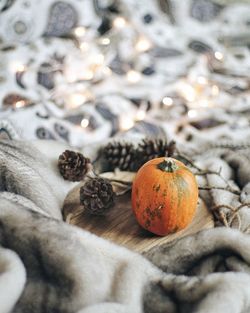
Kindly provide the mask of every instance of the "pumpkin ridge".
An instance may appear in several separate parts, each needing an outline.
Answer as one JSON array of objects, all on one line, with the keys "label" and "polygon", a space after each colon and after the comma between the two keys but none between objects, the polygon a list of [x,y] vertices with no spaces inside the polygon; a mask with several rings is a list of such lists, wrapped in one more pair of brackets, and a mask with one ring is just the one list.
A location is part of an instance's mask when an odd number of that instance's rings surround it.
[{"label": "pumpkin ridge", "polygon": [[189,191],[187,182],[185,180],[181,175],[177,174],[175,180],[176,178],[176,184],[178,187],[178,208],[180,208],[182,203],[183,199],[184,198],[189,195]]}]

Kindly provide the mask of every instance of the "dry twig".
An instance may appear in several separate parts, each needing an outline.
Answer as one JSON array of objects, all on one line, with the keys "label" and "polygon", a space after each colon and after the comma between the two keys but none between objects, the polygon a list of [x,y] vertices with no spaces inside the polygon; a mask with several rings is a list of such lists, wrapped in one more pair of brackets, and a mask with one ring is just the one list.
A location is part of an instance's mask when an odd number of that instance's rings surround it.
[{"label": "dry twig", "polygon": [[213,189],[228,191],[237,195],[240,195],[240,191],[237,190],[230,187],[230,185],[225,186],[227,187],[213,186],[200,186],[198,187],[200,191],[201,190],[215,190]]},{"label": "dry twig", "polygon": [[[250,208],[250,203],[244,203],[242,204],[241,204],[237,207],[236,208],[232,206],[228,205],[223,205],[225,204],[218,205],[212,208],[212,211],[215,217],[219,220],[227,227],[231,227],[233,222],[237,217],[238,221],[238,228],[240,231],[241,227],[241,219],[239,213],[239,212],[242,208],[246,207]],[[227,219],[225,212],[221,211],[222,208],[229,209],[231,212],[231,216],[230,214]],[[244,232],[248,231],[248,227],[247,230]]]}]

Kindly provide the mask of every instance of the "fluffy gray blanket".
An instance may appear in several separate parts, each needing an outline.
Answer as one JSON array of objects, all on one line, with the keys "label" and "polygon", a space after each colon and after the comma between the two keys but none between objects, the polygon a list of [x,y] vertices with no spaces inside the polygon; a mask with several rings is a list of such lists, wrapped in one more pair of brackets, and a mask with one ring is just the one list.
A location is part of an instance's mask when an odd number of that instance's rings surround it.
[{"label": "fluffy gray blanket", "polygon": [[[66,193],[73,186],[61,179],[53,165],[53,158],[47,157],[30,144],[16,141],[0,141],[0,148],[0,286],[0,313],[12,312],[17,313],[33,312],[38,313],[135,313],[146,312],[150,313],[173,312],[224,312],[242,313],[250,311],[250,254],[249,250],[250,238],[248,234],[250,222],[248,209],[250,193],[249,183],[250,179],[249,145],[233,146],[219,146],[207,145],[192,153],[199,183],[205,188],[201,195],[210,207],[219,225],[227,226],[205,231],[170,244],[155,248],[143,256],[113,244],[83,230],[67,224],[62,221],[61,211],[62,203]],[[54,143],[46,143],[46,149],[48,152]],[[38,144],[38,148],[45,148],[44,144]]]}]

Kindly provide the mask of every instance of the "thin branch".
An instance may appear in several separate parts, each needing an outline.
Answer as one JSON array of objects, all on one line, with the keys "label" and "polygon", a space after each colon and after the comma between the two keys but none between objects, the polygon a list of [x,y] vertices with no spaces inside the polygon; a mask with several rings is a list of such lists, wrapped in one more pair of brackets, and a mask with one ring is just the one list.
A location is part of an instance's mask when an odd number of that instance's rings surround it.
[{"label": "thin branch", "polygon": [[230,226],[226,218],[226,216],[225,212],[224,212],[219,209],[225,208],[229,209],[229,210],[234,212],[235,210],[235,208],[234,207],[229,205],[221,204],[222,205],[218,205],[212,208],[211,210],[216,218],[224,224],[224,226],[229,227],[230,227]]},{"label": "thin branch", "polygon": [[227,221],[225,213],[221,211],[218,212],[220,213],[218,213],[221,220],[226,227],[229,227],[228,221]]},{"label": "thin branch", "polygon": [[219,209],[224,208],[226,208],[234,212],[235,212],[236,209],[232,206],[224,204],[219,204],[221,205],[214,206],[212,209],[212,211],[219,211]]},{"label": "thin branch", "polygon": [[[238,228],[240,231],[242,223],[241,218],[239,212],[243,207],[247,207],[250,208],[250,203],[244,203],[242,204],[241,204],[237,207],[236,208],[230,205],[226,205],[224,204],[218,205],[212,208],[212,211],[217,219],[221,221],[226,227],[231,227],[234,220],[236,217],[238,220]],[[224,208],[228,209],[232,212],[231,216],[228,217],[228,220],[227,220],[225,212],[221,211],[222,208]]]},{"label": "thin branch", "polygon": [[208,175],[212,174],[220,176],[223,180],[224,178],[221,176],[222,168],[221,166],[218,172],[216,171],[205,170],[197,172],[194,172],[194,175],[202,176],[203,175]]},{"label": "thin branch", "polygon": [[230,227],[231,226],[233,221],[235,218],[236,217],[237,217],[239,221],[239,225],[241,221],[240,219],[239,212],[243,207],[247,207],[250,208],[250,203],[244,203],[240,205],[234,210],[234,212],[230,218],[229,223]]},{"label": "thin branch", "polygon": [[213,189],[228,191],[233,193],[237,195],[240,195],[240,191],[237,190],[232,188],[229,185],[225,187],[213,186],[199,186],[198,189],[201,190],[215,190]]},{"label": "thin branch", "polygon": [[240,195],[240,192],[237,190],[231,187],[227,180],[221,175],[222,169],[222,167],[221,166],[218,172],[214,171],[206,170],[202,169],[196,165],[193,161],[186,157],[185,155],[179,154],[179,156],[185,160],[187,162],[194,168],[198,170],[199,171],[193,174],[196,175],[208,175],[212,174],[217,175],[221,178],[226,185],[226,187],[219,187],[211,186],[199,187],[200,190],[211,190],[215,189],[224,190],[231,192],[237,195]]},{"label": "thin branch", "polygon": [[181,158],[188,163],[194,168],[198,170],[200,172],[204,172],[204,170],[199,167],[190,159],[186,156],[180,153],[179,152],[176,148],[177,154],[178,152],[177,156]]},{"label": "thin branch", "polygon": [[113,182],[119,184],[128,186],[132,186],[132,182],[125,181],[116,179],[107,178],[105,178],[111,182]]},{"label": "thin branch", "polygon": [[218,172],[216,171],[205,170],[199,167],[190,159],[186,156],[178,152],[178,153],[177,157],[178,156],[188,163],[194,168],[198,170],[198,172],[195,172],[194,175],[203,175],[212,174],[219,175],[222,179],[223,177],[221,176],[222,168],[221,166]]},{"label": "thin branch", "polygon": [[250,203],[249,202],[245,202],[247,203],[244,203],[240,205],[236,208],[236,212],[237,212],[241,209],[246,206],[246,207],[250,208]]}]

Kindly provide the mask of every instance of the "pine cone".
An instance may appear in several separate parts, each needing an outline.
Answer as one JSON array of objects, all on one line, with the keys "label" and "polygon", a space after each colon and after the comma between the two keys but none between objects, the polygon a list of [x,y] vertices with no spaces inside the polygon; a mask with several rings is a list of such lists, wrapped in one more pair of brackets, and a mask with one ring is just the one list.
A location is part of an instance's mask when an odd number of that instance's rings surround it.
[{"label": "pine cone", "polygon": [[114,201],[114,192],[112,186],[108,180],[99,177],[97,178],[92,178],[87,181],[80,189],[80,202],[84,207],[87,212],[94,215],[104,215],[107,209],[109,209],[113,205]]},{"label": "pine cone", "polygon": [[168,152],[169,146],[166,140],[164,139],[143,139],[141,143],[139,143],[138,148],[138,152],[140,155],[140,166],[141,166],[148,161],[155,158],[160,157],[168,156]]},{"label": "pine cone", "polygon": [[103,156],[107,166],[107,170],[113,171],[115,168],[119,168],[119,169],[124,171],[129,170],[127,171],[132,171],[136,170],[137,167],[136,152],[133,144],[124,142],[110,142],[103,148],[101,152]]},{"label": "pine cone", "polygon": [[173,140],[171,140],[168,145],[167,152],[167,156],[170,157],[171,157],[175,154],[176,150],[176,142]]},{"label": "pine cone", "polygon": [[84,177],[91,167],[91,164],[89,159],[85,157],[80,153],[68,150],[66,150],[59,156],[58,163],[58,167],[61,174],[65,180],[74,181],[81,181]]}]

